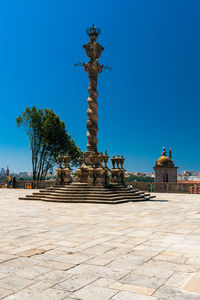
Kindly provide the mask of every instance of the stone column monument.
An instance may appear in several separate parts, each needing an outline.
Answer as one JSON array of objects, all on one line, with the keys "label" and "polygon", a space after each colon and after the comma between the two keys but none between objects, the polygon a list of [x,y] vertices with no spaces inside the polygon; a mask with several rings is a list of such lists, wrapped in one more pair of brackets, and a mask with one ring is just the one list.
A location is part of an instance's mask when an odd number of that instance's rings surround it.
[{"label": "stone column monument", "polygon": [[90,39],[90,41],[82,47],[85,49],[87,55],[90,59],[88,63],[83,63],[84,68],[86,72],[88,72],[89,81],[89,85],[88,89],[89,93],[88,101],[88,105],[87,116],[88,114],[87,129],[88,129],[87,136],[88,141],[87,148],[87,154],[92,152],[97,153],[97,137],[98,127],[97,123],[98,119],[97,110],[98,106],[97,101],[98,92],[97,94],[97,80],[98,74],[102,72],[103,66],[99,64],[98,60],[100,57],[101,53],[104,49],[97,41],[98,35],[100,34],[100,30],[93,26],[86,30]]},{"label": "stone column monument", "polygon": [[112,169],[109,169],[108,164],[109,157],[106,150],[105,154],[98,152],[97,145],[98,120],[97,111],[98,106],[97,101],[97,84],[98,74],[102,72],[103,69],[110,69],[109,67],[99,64],[98,59],[99,59],[104,48],[96,41],[101,31],[93,25],[93,26],[87,29],[87,34],[89,35],[90,41],[83,46],[89,59],[89,62],[76,64],[82,66],[83,66],[85,71],[88,72],[89,82],[88,92],[89,91],[87,116],[88,114],[87,127],[87,140],[88,140],[86,152],[78,159],[79,163],[79,167],[76,171],[76,181],[73,182],[71,175],[72,170],[70,167],[70,163],[71,157],[68,155],[63,156],[59,155],[58,158],[59,166],[57,169],[57,178],[55,187],[42,190],[38,193],[34,193],[34,195],[29,195],[24,199],[34,199],[48,201],[76,202],[101,203],[121,203],[130,201],[147,200],[152,196],[126,186],[124,172],[124,157],[119,155],[111,157]]}]

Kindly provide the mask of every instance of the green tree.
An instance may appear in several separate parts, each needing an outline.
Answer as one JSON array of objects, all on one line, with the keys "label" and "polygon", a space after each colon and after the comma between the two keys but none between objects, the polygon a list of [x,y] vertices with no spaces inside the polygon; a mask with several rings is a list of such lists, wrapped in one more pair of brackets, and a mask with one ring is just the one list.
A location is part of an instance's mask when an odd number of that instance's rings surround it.
[{"label": "green tree", "polygon": [[154,178],[146,176],[139,176],[131,174],[129,174],[129,177],[125,179],[126,182],[130,182],[134,181],[139,182],[154,182]]},{"label": "green tree", "polygon": [[75,143],[71,137],[66,131],[64,122],[60,120],[59,116],[54,113],[52,109],[38,109],[38,111],[34,105],[32,108],[26,106],[26,110],[16,119],[16,123],[18,127],[23,127],[28,135],[30,146],[32,153],[32,160],[33,180],[40,180],[45,179],[48,171],[52,170],[57,163],[57,157],[59,153],[63,154],[68,153],[72,158],[72,165],[77,165],[78,158],[82,153],[79,147]]}]

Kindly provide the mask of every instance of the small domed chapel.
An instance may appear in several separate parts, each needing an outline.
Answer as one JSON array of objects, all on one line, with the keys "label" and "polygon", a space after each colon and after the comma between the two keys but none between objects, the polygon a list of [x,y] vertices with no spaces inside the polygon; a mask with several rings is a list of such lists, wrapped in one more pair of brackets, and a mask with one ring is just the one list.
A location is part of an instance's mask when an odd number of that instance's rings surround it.
[{"label": "small domed chapel", "polygon": [[172,152],[170,147],[169,152],[169,156],[167,156],[166,151],[164,146],[163,149],[162,156],[156,160],[156,163],[154,168],[155,174],[155,182],[177,182],[177,170],[179,168],[174,166],[174,162],[172,159]]}]

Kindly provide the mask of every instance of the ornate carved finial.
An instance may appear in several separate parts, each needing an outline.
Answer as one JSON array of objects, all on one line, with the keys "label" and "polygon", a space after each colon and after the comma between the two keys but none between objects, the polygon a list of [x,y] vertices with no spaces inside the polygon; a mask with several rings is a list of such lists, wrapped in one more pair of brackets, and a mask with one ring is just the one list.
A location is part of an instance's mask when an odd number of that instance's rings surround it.
[{"label": "ornate carved finial", "polygon": [[83,157],[80,156],[78,159],[79,164],[79,168],[81,168],[84,160]]},{"label": "ornate carved finial", "polygon": [[162,156],[166,156],[166,151],[164,146],[163,149]]},{"label": "ornate carved finial", "polygon": [[62,168],[63,157],[62,156],[60,152],[57,158],[59,163],[59,168]]},{"label": "ornate carved finial", "polygon": [[118,169],[119,169],[120,158],[118,154],[116,157],[117,170]]},{"label": "ornate carved finial", "polygon": [[109,157],[107,153],[107,150],[105,150],[105,154],[103,155],[104,159],[105,168],[108,168],[107,165]]},{"label": "ornate carved finial", "polygon": [[113,169],[115,169],[116,158],[113,154],[113,157],[111,159]]},{"label": "ornate carved finial", "polygon": [[98,155],[98,159],[99,167],[102,168],[102,164],[104,160],[104,156],[102,152],[101,151]]},{"label": "ornate carved finial", "polygon": [[171,160],[172,156],[172,150],[170,146],[169,153],[169,157]]},{"label": "ornate carved finial", "polygon": [[123,169],[123,166],[125,158],[124,158],[122,154],[120,158],[121,169]]},{"label": "ornate carved finial", "polygon": [[90,58],[90,62],[92,62],[100,57],[101,53],[104,49],[96,40],[98,36],[98,35],[94,33],[89,35],[90,39],[90,41],[82,47],[85,49],[86,53],[86,55]]},{"label": "ornate carved finial", "polygon": [[92,26],[86,29],[86,32],[92,40],[94,37],[95,39],[99,37],[97,36],[101,34],[101,32],[99,28],[95,28],[97,27],[93,24]]},{"label": "ornate carved finial", "polygon": [[9,172],[10,172],[8,165],[6,171],[6,176],[8,177],[9,176]]},{"label": "ornate carved finial", "polygon": [[67,168],[71,168],[69,166],[71,159],[71,157],[68,153],[68,151],[64,157],[63,156],[64,161],[65,169]]}]

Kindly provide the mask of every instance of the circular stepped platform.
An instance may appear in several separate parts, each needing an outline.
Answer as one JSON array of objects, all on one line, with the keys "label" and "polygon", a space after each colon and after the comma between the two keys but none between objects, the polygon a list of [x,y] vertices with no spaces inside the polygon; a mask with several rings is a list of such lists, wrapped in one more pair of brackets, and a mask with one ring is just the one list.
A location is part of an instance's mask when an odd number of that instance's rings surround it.
[{"label": "circular stepped platform", "polygon": [[149,194],[140,191],[136,189],[129,188],[125,186],[115,185],[111,185],[106,187],[98,186],[91,186],[87,184],[76,183],[72,183],[72,184],[64,186],[63,185],[52,187],[53,188],[42,189],[38,192],[34,192],[32,195],[28,195],[24,198],[20,197],[19,200],[46,201],[57,202],[80,203],[97,203],[116,204],[133,201],[144,201],[149,200],[154,197]]}]

